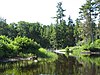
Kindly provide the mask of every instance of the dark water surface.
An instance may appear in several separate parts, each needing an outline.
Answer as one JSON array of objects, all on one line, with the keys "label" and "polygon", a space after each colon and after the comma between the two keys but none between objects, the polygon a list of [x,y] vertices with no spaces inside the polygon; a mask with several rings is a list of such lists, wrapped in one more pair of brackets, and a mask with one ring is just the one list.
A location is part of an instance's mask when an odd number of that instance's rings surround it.
[{"label": "dark water surface", "polygon": [[60,55],[58,60],[54,62],[38,62],[36,63],[32,61],[28,61],[12,62],[4,63],[0,63],[0,75],[100,75],[100,57],[97,57],[97,59],[93,58],[95,61],[91,60],[93,59],[89,57],[90,58],[86,57],[82,58],[78,58],[71,56],[65,57],[67,56],[61,55]]}]

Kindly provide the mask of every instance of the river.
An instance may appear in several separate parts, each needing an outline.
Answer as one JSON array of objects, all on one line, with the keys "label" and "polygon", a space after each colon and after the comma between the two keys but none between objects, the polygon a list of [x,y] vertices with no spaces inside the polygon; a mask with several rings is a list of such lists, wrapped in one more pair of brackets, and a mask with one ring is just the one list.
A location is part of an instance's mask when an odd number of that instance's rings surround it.
[{"label": "river", "polygon": [[63,55],[59,55],[58,61],[57,59],[55,62],[44,62],[40,61],[42,62],[25,61],[9,62],[5,63],[7,62],[0,63],[0,75],[100,75],[100,57],[95,57],[95,58],[87,56],[81,57],[67,56]]}]

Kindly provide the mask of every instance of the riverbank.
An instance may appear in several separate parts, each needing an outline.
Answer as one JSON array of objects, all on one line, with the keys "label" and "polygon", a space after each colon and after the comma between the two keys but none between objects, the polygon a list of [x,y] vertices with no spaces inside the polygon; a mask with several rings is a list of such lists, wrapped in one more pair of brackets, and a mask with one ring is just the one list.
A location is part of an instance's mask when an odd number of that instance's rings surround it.
[{"label": "riverbank", "polygon": [[71,47],[67,47],[65,48],[67,52],[72,52],[73,55],[80,55],[80,53],[84,53],[88,54],[86,53],[91,54],[99,54],[100,52],[100,39],[99,39],[97,40],[96,40],[92,43],[83,43],[83,45],[79,45],[79,44],[76,46]]},{"label": "riverbank", "polygon": [[33,56],[25,58],[21,57],[17,57],[11,58],[0,59],[0,62],[11,62],[20,61],[33,60],[38,60],[37,56]]},{"label": "riverbank", "polygon": [[9,62],[22,61],[32,60],[35,61],[33,60],[42,61],[48,61],[49,62],[54,61],[58,59],[58,55],[57,54],[46,50],[47,49],[41,48],[40,48],[35,55],[33,54],[20,54],[20,56],[8,58],[4,58],[0,59],[0,62]]}]

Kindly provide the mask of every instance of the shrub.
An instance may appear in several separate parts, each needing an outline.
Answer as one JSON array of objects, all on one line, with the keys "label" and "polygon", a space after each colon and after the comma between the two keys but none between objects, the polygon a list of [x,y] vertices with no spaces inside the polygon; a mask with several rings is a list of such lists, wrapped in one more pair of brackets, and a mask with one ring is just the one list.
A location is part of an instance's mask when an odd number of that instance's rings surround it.
[{"label": "shrub", "polygon": [[9,38],[6,36],[1,35],[0,38],[0,58],[4,57],[2,58],[14,57],[18,55],[20,55],[18,54],[22,52],[22,54],[26,54],[27,55],[29,53],[35,53],[37,49],[38,50],[40,47],[40,45],[35,42],[35,41],[30,39],[26,37],[20,37],[20,36],[15,38],[13,41]]},{"label": "shrub", "polygon": [[39,44],[38,44],[33,40],[26,37],[22,37],[18,36],[20,37],[16,37],[13,42],[12,44],[14,45],[14,49],[16,50],[17,49],[19,54],[20,52],[24,53],[29,53],[33,52],[34,53],[36,49],[37,51],[40,47]]},{"label": "shrub", "polygon": [[95,42],[90,44],[90,49],[89,50],[94,52],[98,52],[99,51],[100,53],[100,39],[98,39],[94,41]]},{"label": "shrub", "polygon": [[37,56],[40,57],[44,58],[47,57],[46,53],[48,52],[43,48],[39,48],[39,49],[36,53]]},{"label": "shrub", "polygon": [[94,43],[95,47],[100,48],[100,39],[97,39]]},{"label": "shrub", "polygon": [[7,44],[11,42],[12,40],[6,36],[5,35],[1,35],[0,37],[0,41],[1,39],[4,43],[5,41],[5,44]]},{"label": "shrub", "polygon": [[64,49],[68,52],[69,52],[69,48],[68,46]]},{"label": "shrub", "polygon": [[0,38],[0,50],[1,54],[0,52],[0,57],[5,57],[10,56],[11,51],[8,46],[12,41],[11,39],[10,39],[6,36],[1,35]]},{"label": "shrub", "polygon": [[95,42],[90,44],[90,48],[100,48],[100,39],[98,39],[94,41]]},{"label": "shrub", "polygon": [[90,44],[84,44],[83,46],[82,44],[82,49],[85,50],[89,50],[90,46]]}]

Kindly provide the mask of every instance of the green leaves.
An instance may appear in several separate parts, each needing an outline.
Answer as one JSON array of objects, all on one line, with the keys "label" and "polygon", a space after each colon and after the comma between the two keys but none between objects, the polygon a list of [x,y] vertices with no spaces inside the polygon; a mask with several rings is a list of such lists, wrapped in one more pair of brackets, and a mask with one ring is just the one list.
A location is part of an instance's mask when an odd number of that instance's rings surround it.
[{"label": "green leaves", "polygon": [[1,35],[0,38],[0,52],[2,53],[0,57],[4,57],[9,56],[10,52],[8,45],[10,44],[12,40],[5,36]]},{"label": "green leaves", "polygon": [[38,56],[42,58],[49,58],[53,60],[56,60],[58,58],[57,54],[54,53],[46,50],[47,49],[42,48],[39,48]]},{"label": "green leaves", "polygon": [[40,48],[40,45],[35,42],[35,41],[30,39],[26,37],[20,37],[20,36],[15,38],[13,41],[9,38],[5,36],[2,36],[1,34],[0,39],[0,51],[2,54],[1,53],[0,57],[9,57],[16,56],[20,54],[20,52],[27,54],[29,53],[33,53]]},{"label": "green leaves", "polygon": [[[85,39],[83,40],[86,40],[88,43],[89,41],[93,42],[95,38],[94,36],[97,34],[95,34],[96,32],[95,27],[96,29],[95,19],[96,21],[98,16],[99,16],[98,12],[99,14],[98,8],[99,10],[98,6],[99,6],[97,2],[95,1],[97,0],[87,0],[85,4],[81,6],[80,11],[81,12],[79,12],[81,16],[80,15],[81,20],[84,20],[83,28],[84,34]],[[88,41],[87,40],[90,40]]]},{"label": "green leaves", "polygon": [[32,40],[24,36],[25,37],[19,37],[21,36],[17,37],[16,37],[13,42],[13,46],[14,45],[19,47],[18,51],[19,49],[19,52],[27,53],[34,52],[34,50],[38,50],[39,46],[40,48],[39,43],[38,45],[35,41],[34,43],[34,40]]},{"label": "green leaves", "polygon": [[100,39],[97,39],[94,43],[95,47],[100,49]]}]

